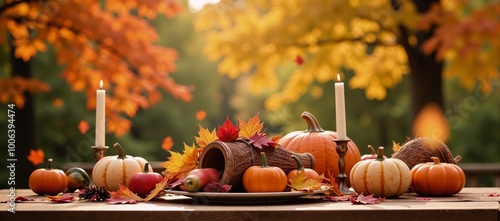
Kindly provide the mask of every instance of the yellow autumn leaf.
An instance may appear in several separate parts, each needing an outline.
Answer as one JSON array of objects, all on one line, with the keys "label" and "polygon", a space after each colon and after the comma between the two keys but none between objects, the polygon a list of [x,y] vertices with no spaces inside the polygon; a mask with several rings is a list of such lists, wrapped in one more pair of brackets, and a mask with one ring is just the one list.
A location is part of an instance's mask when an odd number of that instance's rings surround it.
[{"label": "yellow autumn leaf", "polygon": [[239,133],[241,137],[249,138],[253,136],[253,135],[257,133],[258,134],[260,133],[263,127],[263,123],[261,121],[260,123],[259,113],[258,113],[253,117],[251,118],[246,122],[240,119],[238,119],[239,123],[240,131]]},{"label": "yellow autumn leaf", "polygon": [[199,149],[195,145],[189,146],[184,143],[184,149],[183,154],[173,151],[168,151],[171,155],[166,162],[162,163],[162,165],[165,169],[166,174],[170,179],[179,178],[184,176],[197,167],[197,162],[199,155]]},{"label": "yellow autumn leaf", "polygon": [[289,186],[291,187],[292,191],[301,191],[312,192],[315,190],[320,190],[321,188],[321,182],[317,180],[313,179],[308,179],[304,171],[300,171],[302,172],[299,172],[293,177],[289,180]]},{"label": "yellow autumn leaf", "polygon": [[199,124],[199,126],[198,137],[195,136],[195,139],[197,143],[200,148],[200,152],[210,143],[218,139],[216,132],[216,130],[214,129],[210,132],[208,129],[204,128]]}]

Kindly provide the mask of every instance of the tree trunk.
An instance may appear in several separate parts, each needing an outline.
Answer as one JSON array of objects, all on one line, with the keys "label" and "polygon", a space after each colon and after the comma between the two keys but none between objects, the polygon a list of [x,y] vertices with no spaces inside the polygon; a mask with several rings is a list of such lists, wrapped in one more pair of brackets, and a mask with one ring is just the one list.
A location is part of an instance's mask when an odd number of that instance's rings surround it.
[{"label": "tree trunk", "polygon": [[[25,98],[25,103],[24,108],[20,109],[17,105],[15,109],[15,122],[14,122],[16,134],[15,140],[16,148],[15,157],[17,160],[15,170],[15,188],[17,189],[29,187],[29,176],[36,168],[27,158],[31,149],[36,148],[35,134],[34,105],[33,95],[27,92],[24,94]],[[10,56],[12,67],[12,76],[18,76],[26,78],[32,78],[31,61],[25,62],[20,58],[15,58],[15,47],[11,40],[10,45],[11,50],[10,52]]]},{"label": "tree trunk", "polygon": [[[438,62],[435,57],[435,53],[428,55],[423,54],[421,48],[422,43],[424,42],[432,36],[434,32],[434,27],[428,32],[417,32],[416,35],[417,42],[415,45],[411,45],[408,41],[409,35],[408,30],[404,27],[400,27],[401,35],[402,33],[401,43],[405,49],[408,56],[411,73],[410,74],[411,110],[411,123],[413,123],[417,115],[426,104],[435,103],[443,110],[443,85],[442,72],[443,66],[442,62]],[[419,13],[423,13],[427,12],[433,3],[438,3],[440,0],[415,0],[414,2]],[[413,134],[414,137],[417,134]]]}]

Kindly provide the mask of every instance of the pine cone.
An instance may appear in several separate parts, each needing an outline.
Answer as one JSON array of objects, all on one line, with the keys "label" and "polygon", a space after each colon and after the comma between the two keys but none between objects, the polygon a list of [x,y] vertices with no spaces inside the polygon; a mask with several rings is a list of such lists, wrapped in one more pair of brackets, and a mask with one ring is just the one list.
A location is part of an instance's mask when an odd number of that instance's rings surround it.
[{"label": "pine cone", "polygon": [[87,187],[86,187],[81,191],[79,195],[80,199],[88,199],[89,201],[96,202],[104,201],[110,198],[111,197],[109,191],[104,187],[89,186]]}]

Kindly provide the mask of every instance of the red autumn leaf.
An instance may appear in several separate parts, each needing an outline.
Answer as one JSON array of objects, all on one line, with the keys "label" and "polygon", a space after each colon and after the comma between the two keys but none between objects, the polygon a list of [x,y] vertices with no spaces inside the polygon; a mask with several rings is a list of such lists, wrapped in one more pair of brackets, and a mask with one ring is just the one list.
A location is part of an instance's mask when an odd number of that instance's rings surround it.
[{"label": "red autumn leaf", "polygon": [[489,194],[488,195],[488,196],[493,197],[499,197],[500,195],[500,193],[491,193]]},{"label": "red autumn leaf", "polygon": [[350,201],[349,196],[324,196],[324,198],[322,199],[334,202],[345,201]]},{"label": "red autumn leaf", "polygon": [[330,183],[330,187],[329,192],[330,190],[330,195],[342,196],[344,195],[338,188],[338,184],[336,182],[335,177],[332,173],[328,173],[329,177],[330,178],[322,178],[322,182],[328,182]]},{"label": "red autumn leaf", "polygon": [[41,149],[36,149],[38,150],[31,149],[30,151],[30,155],[26,157],[34,166],[38,165],[44,162],[44,151]]},{"label": "red autumn leaf", "polygon": [[363,205],[370,204],[374,204],[378,203],[379,199],[374,197],[373,198],[373,194],[366,196],[365,197],[362,193],[356,197],[350,197],[349,200],[354,204],[365,204]]},{"label": "red autumn leaf", "polygon": [[15,202],[31,201],[34,201],[34,199],[29,199],[25,197],[21,196],[17,196],[19,197],[16,197]]},{"label": "red autumn leaf", "polygon": [[297,55],[294,61],[298,66],[300,66],[304,64],[304,60],[302,56],[298,55]]},{"label": "red autumn leaf", "polygon": [[218,126],[217,135],[220,141],[225,142],[231,142],[236,140],[239,136],[239,129],[237,125],[233,125],[229,119],[229,117],[227,117],[223,125],[222,126]]},{"label": "red autumn leaf", "polygon": [[253,145],[253,146],[258,148],[261,149],[264,147],[262,146],[270,146],[274,144],[277,144],[272,140],[267,137],[267,136],[260,134],[255,133],[250,139],[249,143]]},{"label": "red autumn leaf", "polygon": [[51,202],[56,203],[70,203],[72,202],[74,198],[72,194],[62,194],[64,195],[56,196],[48,196]]},{"label": "red autumn leaf", "polygon": [[171,148],[175,145],[174,144],[173,140],[171,136],[166,136],[168,137],[165,137],[163,141],[161,146],[162,148],[163,149],[167,151],[172,149]]},{"label": "red autumn leaf", "polygon": [[87,121],[81,120],[78,125],[78,130],[79,128],[80,133],[85,134],[90,128],[90,127]]}]

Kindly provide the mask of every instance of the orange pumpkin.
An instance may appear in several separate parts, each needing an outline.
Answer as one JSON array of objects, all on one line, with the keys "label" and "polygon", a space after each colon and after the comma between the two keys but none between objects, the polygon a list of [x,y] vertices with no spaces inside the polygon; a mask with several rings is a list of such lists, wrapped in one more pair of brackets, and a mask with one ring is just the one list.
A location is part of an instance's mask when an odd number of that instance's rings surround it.
[{"label": "orange pumpkin", "polygon": [[311,179],[321,181],[321,177],[320,176],[315,170],[308,168],[304,168],[304,167],[300,160],[296,155],[292,155],[293,159],[296,161],[297,165],[297,169],[293,170],[288,173],[287,178],[289,180],[296,176],[296,175],[300,173],[304,173],[306,177],[306,179]]},{"label": "orange pumpkin", "polygon": [[248,192],[280,192],[284,191],[287,185],[287,177],[285,173],[281,168],[273,166],[268,166],[267,159],[265,153],[261,151],[261,155],[262,161],[261,166],[252,166],[247,169],[243,175],[243,183],[244,189]]},{"label": "orange pumpkin", "polygon": [[48,163],[46,168],[41,168],[36,170],[32,172],[29,178],[29,186],[32,191],[39,195],[56,195],[59,193],[63,192],[66,188],[68,184],[68,179],[64,171],[57,169],[52,168],[53,159],[48,159]]},{"label": "orange pumpkin", "polygon": [[441,163],[438,157],[431,157],[433,162],[417,164],[411,171],[412,180],[411,189],[416,193],[423,196],[450,196],[460,192],[464,187],[466,178],[462,169],[455,164],[445,163]]},{"label": "orange pumpkin", "polygon": [[[314,116],[308,112],[303,112],[301,116],[308,124],[308,129],[304,131],[295,131],[288,134],[281,138],[279,142],[280,145],[289,150],[298,153],[303,153],[307,152],[311,154],[315,157],[315,169],[318,174],[324,174],[327,176],[331,173],[335,178],[339,173],[338,162],[339,156],[336,151],[336,144],[333,140],[337,139],[337,133],[333,131],[326,131],[322,129]],[[349,175],[352,167],[358,162],[360,161],[360,154],[359,150],[353,141],[348,141],[348,150],[345,156],[346,165],[345,169],[345,173]]]}]

